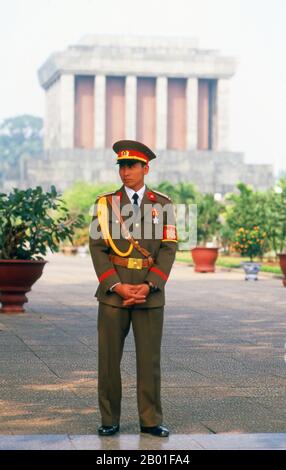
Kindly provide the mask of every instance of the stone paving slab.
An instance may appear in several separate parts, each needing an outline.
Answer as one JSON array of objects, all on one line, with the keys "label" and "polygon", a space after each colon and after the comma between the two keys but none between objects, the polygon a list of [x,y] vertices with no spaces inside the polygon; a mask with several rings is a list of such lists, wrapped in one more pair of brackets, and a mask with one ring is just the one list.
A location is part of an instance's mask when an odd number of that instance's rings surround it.
[{"label": "stone paving slab", "polygon": [[64,434],[62,435],[39,435],[33,434],[35,435],[11,436],[1,436],[0,441],[0,450],[74,450],[75,448],[68,436]]},{"label": "stone paving slab", "polygon": [[286,450],[286,433],[278,433],[274,434],[268,433],[260,434],[231,434],[209,435],[199,434],[187,435],[181,434],[171,435],[167,438],[156,438],[140,434],[136,435],[121,434],[106,438],[99,437],[98,435],[36,435],[14,436],[1,436],[0,443],[0,450],[106,450],[112,450],[116,456],[116,450],[207,450]]},{"label": "stone paving slab", "polygon": [[[211,440],[216,433],[286,433],[285,391],[286,381],[285,345],[286,337],[285,303],[286,291],[279,277],[265,275],[257,282],[245,282],[242,271],[229,271],[220,269],[215,273],[195,273],[190,266],[176,263],[167,285],[167,298],[162,349],[162,392],[164,421],[174,436],[189,435],[190,440],[195,435],[209,435]],[[94,296],[97,282],[90,258],[70,257],[57,254],[49,256],[43,275],[28,294],[29,300],[24,314],[0,314],[0,384],[2,392],[0,396],[0,433],[4,435],[95,435],[100,421],[97,399],[97,302]],[[138,439],[138,416],[136,398],[136,361],[132,328],[126,340],[122,363],[123,398],[122,403],[122,436],[133,435]]]}]

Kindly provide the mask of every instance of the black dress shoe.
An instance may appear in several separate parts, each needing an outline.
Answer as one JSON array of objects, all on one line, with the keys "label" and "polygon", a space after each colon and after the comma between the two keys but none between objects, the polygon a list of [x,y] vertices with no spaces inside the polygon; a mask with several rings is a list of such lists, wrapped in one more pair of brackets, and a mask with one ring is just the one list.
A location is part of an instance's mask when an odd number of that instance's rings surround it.
[{"label": "black dress shoe", "polygon": [[146,433],[159,437],[168,437],[169,435],[169,429],[162,425],[158,425],[160,426],[150,427],[141,426],[141,431],[142,433]]},{"label": "black dress shoe", "polygon": [[119,432],[120,428],[120,425],[104,426],[103,425],[98,428],[98,434],[102,436],[109,436],[113,435],[118,432]]}]

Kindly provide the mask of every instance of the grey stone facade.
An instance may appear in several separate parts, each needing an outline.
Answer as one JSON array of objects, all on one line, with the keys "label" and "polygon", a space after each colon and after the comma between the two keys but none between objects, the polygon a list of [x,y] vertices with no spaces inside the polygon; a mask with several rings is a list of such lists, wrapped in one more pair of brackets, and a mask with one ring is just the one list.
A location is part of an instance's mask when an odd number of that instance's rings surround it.
[{"label": "grey stone facade", "polygon": [[[138,77],[156,77],[156,111],[155,115],[156,129],[154,149],[159,158],[149,164],[151,169],[146,181],[151,185],[167,180],[173,183],[180,182],[193,182],[202,192],[217,192],[223,194],[233,190],[238,181],[243,181],[260,190],[269,188],[274,182],[273,169],[271,165],[249,165],[244,163],[243,154],[232,152],[228,145],[229,131],[229,112],[230,80],[236,69],[236,58],[222,56],[218,51],[200,49],[196,40],[192,38],[154,37],[134,37],[103,35],[88,35],[76,44],[51,55],[38,71],[40,84],[45,89],[46,103],[44,153],[40,159],[26,159],[22,166],[20,186],[25,187],[40,184],[47,189],[54,183],[59,190],[64,190],[77,180],[92,182],[120,182],[114,154],[111,148],[106,148],[106,83],[107,77],[125,76],[125,139],[136,139],[136,98]],[[94,142],[93,148],[75,148],[75,89],[76,77],[94,77],[94,96],[93,107],[94,121],[92,135]],[[185,99],[186,107],[185,138],[186,145],[184,150],[168,148],[167,124],[168,116],[168,81],[175,78],[184,78],[186,85]],[[200,119],[199,87],[202,80],[213,80],[213,88],[209,113],[209,147],[202,150],[199,143]]]},{"label": "grey stone facade", "polygon": [[[182,182],[193,182],[201,192],[209,192],[225,194],[233,190],[238,181],[242,181],[262,190],[269,188],[273,183],[272,165],[248,165],[243,162],[243,154],[230,152],[196,151],[186,152],[165,151],[158,152],[158,158],[150,163],[150,171],[146,178],[147,184],[156,184],[165,180],[175,183]],[[58,189],[63,190],[67,188],[75,181],[84,181],[92,183],[99,183],[114,182],[121,186],[115,154],[108,149],[96,150],[79,150],[75,149],[45,152],[42,159],[27,161],[26,173],[28,185],[41,184],[45,189],[49,189],[51,183],[55,184]]]}]

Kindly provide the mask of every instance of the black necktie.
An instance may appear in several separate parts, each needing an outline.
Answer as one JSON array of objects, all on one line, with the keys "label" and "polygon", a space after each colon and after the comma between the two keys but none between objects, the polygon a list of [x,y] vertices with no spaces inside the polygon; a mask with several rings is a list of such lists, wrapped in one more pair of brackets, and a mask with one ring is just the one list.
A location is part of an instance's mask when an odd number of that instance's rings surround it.
[{"label": "black necktie", "polygon": [[138,203],[139,195],[136,193],[134,193],[132,197],[132,198],[134,202],[133,204],[139,207]]},{"label": "black necktie", "polygon": [[137,215],[139,211],[139,207],[138,203],[139,195],[136,193],[134,193],[132,197],[133,201],[133,205],[135,213],[135,215]]}]

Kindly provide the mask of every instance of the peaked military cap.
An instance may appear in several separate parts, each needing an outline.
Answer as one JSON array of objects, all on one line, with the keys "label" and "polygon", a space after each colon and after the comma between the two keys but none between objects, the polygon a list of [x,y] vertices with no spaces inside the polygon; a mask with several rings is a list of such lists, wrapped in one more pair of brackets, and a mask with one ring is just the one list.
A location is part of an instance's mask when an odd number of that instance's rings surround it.
[{"label": "peaked military cap", "polygon": [[144,144],[140,142],[132,140],[122,140],[115,142],[113,146],[113,150],[117,153],[117,164],[124,160],[128,161],[129,160],[133,160],[142,161],[148,164],[150,160],[156,158],[156,156],[151,149]]}]

